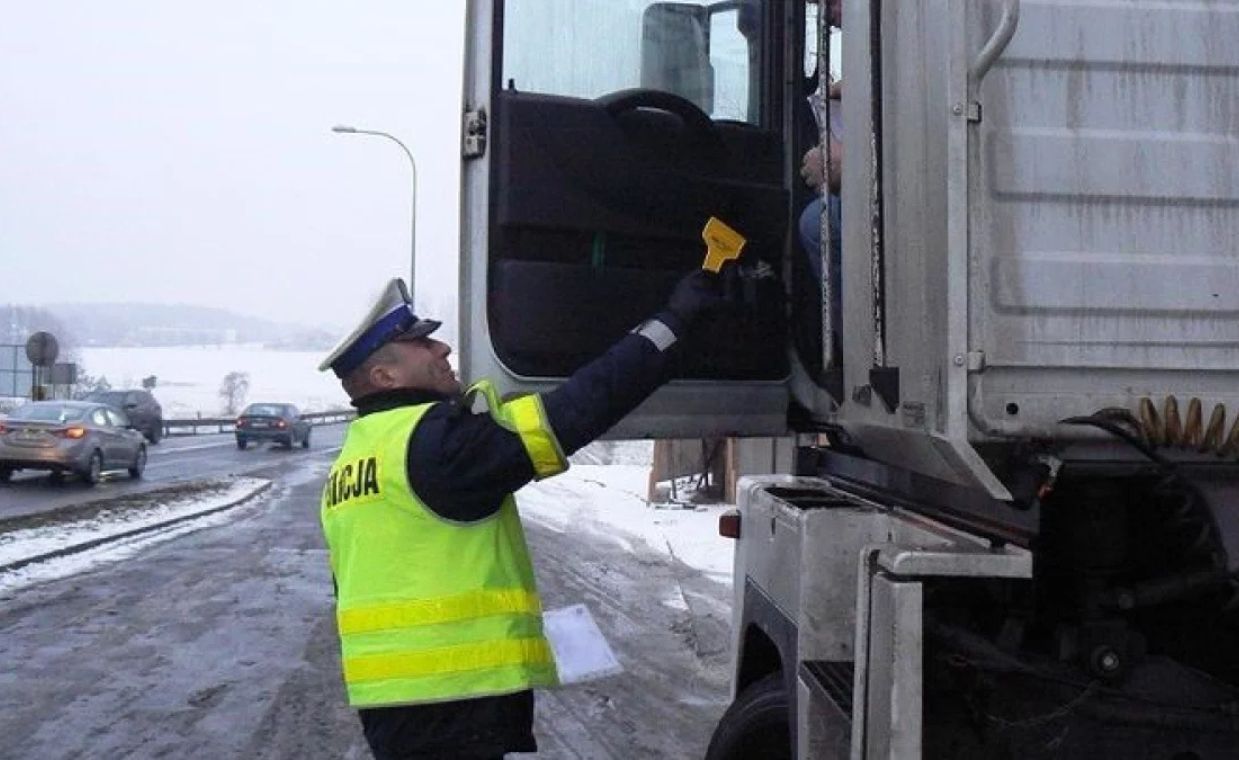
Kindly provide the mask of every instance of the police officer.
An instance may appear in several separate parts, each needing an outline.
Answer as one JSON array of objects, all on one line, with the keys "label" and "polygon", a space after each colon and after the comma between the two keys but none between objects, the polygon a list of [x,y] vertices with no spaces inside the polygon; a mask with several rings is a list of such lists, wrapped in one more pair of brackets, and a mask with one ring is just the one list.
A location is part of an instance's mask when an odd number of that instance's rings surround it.
[{"label": "police officer", "polygon": [[[360,325],[319,366],[336,372],[358,412],[323,491],[321,513],[337,594],[337,617],[348,702],[359,711],[366,739],[377,758],[493,758],[508,752],[535,752],[533,688],[557,684],[553,655],[542,632],[541,608],[528,551],[512,493],[528,482],[567,470],[567,456],[604,433],[663,383],[678,340],[698,315],[722,303],[720,276],[699,269],[678,282],[664,311],[636,328],[550,393],[501,401],[485,380],[464,391],[448,361],[450,347],[432,337],[440,322],[416,316],[404,282],[392,279]],[[475,398],[485,399],[486,411],[473,411]]]}]

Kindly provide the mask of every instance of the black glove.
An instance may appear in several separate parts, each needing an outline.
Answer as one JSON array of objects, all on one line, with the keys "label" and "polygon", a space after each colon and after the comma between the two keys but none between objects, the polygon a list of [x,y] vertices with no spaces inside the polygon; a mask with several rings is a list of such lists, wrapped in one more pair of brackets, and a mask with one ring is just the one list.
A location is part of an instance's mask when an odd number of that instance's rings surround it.
[{"label": "black glove", "polygon": [[676,285],[669,298],[666,309],[685,327],[689,326],[697,317],[708,311],[721,307],[724,302],[724,285],[722,276],[703,269],[697,269],[683,277]]}]

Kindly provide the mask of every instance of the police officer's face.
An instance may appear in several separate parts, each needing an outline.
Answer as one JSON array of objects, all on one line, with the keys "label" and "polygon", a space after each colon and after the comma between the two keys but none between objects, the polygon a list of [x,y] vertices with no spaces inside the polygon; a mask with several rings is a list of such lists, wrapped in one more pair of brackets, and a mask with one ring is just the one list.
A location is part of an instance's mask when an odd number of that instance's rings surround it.
[{"label": "police officer's face", "polygon": [[408,340],[398,340],[391,343],[400,360],[389,366],[393,374],[394,387],[411,388],[436,392],[447,395],[459,393],[461,385],[447,358],[451,352],[449,345],[431,338],[427,337]]}]

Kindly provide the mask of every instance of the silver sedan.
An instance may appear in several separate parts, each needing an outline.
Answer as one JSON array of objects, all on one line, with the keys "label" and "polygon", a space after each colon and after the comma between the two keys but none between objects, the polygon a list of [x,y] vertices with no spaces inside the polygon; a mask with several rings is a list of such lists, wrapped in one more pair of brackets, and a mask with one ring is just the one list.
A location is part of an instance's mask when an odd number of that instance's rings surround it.
[{"label": "silver sedan", "polygon": [[132,478],[141,477],[146,465],[147,455],[144,436],[134,429],[124,412],[104,404],[74,401],[41,401],[24,404],[0,421],[0,482],[7,482],[15,471],[25,469],[50,471],[55,479],[67,472],[76,473],[89,485],[95,485],[106,470],[127,470]]}]

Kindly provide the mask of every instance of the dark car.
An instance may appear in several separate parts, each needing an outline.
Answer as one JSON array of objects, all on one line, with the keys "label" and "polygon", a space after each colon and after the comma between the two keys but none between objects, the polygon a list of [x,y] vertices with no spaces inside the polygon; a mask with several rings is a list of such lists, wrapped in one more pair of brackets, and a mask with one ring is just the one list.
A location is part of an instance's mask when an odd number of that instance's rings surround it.
[{"label": "dark car", "polygon": [[302,418],[298,408],[291,404],[279,403],[255,403],[246,407],[238,417],[235,424],[236,441],[238,449],[244,450],[251,441],[269,441],[279,443],[291,448],[299,442],[303,448],[309,448],[312,425]]},{"label": "dark car", "polygon": [[137,429],[153,444],[157,444],[163,435],[163,420],[162,407],[148,390],[132,389],[130,390],[120,390],[98,391],[87,394],[83,400],[111,405],[125,413]]},{"label": "dark car", "polygon": [[22,469],[46,470],[58,478],[67,472],[77,473],[89,486],[97,483],[105,470],[126,469],[134,479],[142,476],[147,461],[146,442],[124,413],[110,405],[78,401],[39,401],[25,404],[12,412],[0,424],[0,482],[8,481],[14,471]]}]

